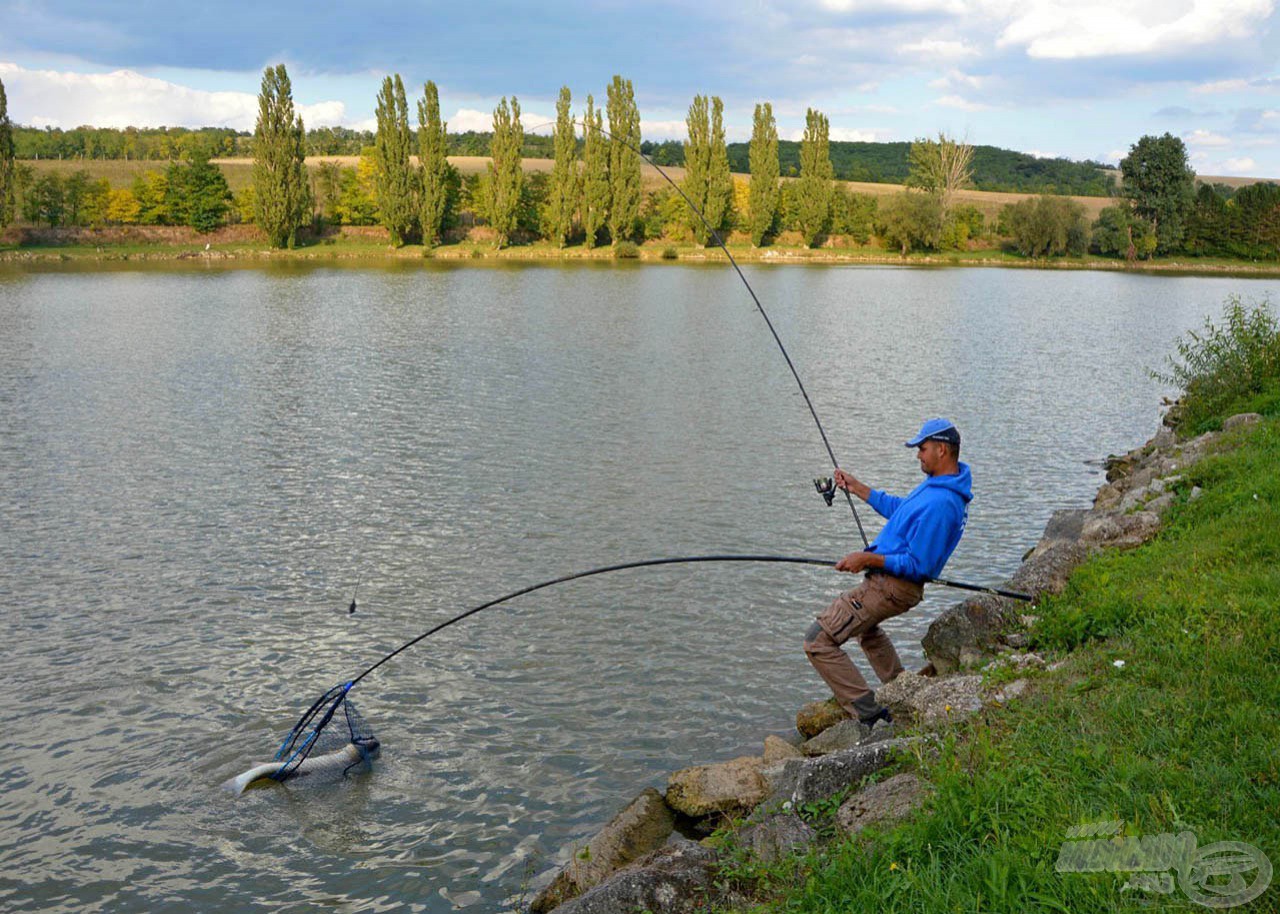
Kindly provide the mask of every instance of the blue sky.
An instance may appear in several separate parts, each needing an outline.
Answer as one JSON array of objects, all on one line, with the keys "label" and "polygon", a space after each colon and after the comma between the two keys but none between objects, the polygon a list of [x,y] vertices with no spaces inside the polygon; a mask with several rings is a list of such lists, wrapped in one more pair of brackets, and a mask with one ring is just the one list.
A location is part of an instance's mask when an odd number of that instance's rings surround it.
[{"label": "blue sky", "polygon": [[369,126],[381,77],[398,71],[414,96],[427,78],[436,81],[451,129],[485,129],[501,95],[519,96],[527,129],[550,118],[559,86],[570,86],[577,109],[590,91],[599,101],[615,72],[634,81],[645,139],[681,138],[689,100],[699,92],[723,97],[730,140],[748,138],[754,103],[771,101],[783,136],[797,139],[810,105],[829,115],[833,139],[904,140],[945,131],[975,143],[1116,163],[1141,134],[1170,132],[1185,139],[1197,173],[1280,177],[1280,93],[1274,0],[846,0],[628,3],[617,0],[452,3],[369,0],[361,4],[208,2],[0,2],[0,73],[15,122],[39,125],[226,125],[251,130],[262,67],[284,61],[307,125]]}]

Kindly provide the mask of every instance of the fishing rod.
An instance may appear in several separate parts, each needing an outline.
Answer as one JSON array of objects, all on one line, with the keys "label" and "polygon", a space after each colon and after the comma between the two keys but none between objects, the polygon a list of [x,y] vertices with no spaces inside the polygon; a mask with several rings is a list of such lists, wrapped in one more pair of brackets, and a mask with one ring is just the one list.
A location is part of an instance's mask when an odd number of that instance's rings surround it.
[{"label": "fishing rod", "polygon": [[[675,190],[697,216],[726,257],[746,289],[768,328],[796,382],[820,435],[822,442],[834,468],[839,469],[839,464],[825,429],[797,369],[773,323],[756,293],[717,230],[713,227],[699,208],[678,184],[658,165],[637,147],[599,127],[576,119],[570,119],[570,123],[583,129],[595,131],[630,150],[651,167]],[[947,587],[1032,602],[1034,598],[1030,595],[946,579],[930,578],[924,582]],[[836,488],[828,476],[814,480],[815,487],[828,506],[832,505]],[[849,490],[841,490],[845,496],[865,549],[869,546],[869,541]],[[556,126],[555,122],[546,122],[530,128],[531,132],[550,126]]]}]

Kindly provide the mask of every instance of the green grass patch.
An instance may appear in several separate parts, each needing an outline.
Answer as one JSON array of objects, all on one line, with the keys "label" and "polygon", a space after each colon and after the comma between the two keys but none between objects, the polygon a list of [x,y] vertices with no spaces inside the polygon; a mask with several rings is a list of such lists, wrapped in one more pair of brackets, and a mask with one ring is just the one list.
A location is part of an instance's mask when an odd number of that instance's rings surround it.
[{"label": "green grass patch", "polygon": [[[761,910],[781,912],[964,912],[1201,910],[1178,889],[1168,896],[1122,889],[1129,873],[1058,873],[1054,865],[1071,827],[1106,820],[1122,821],[1125,835],[1145,836],[1192,831],[1201,847],[1221,840],[1253,844],[1280,865],[1280,719],[1280,513],[1280,420],[1272,419],[1232,435],[1231,447],[1190,469],[1167,526],[1156,540],[1136,550],[1105,554],[1078,569],[1065,593],[1042,602],[1035,636],[1038,647],[1075,649],[1063,670],[1039,678],[1030,697],[987,713],[957,731],[936,760],[923,763],[923,773],[938,788],[926,811],[897,828],[815,851],[782,888],[774,871]],[[1274,886],[1257,900],[1234,911],[1271,911],[1280,906],[1280,887]],[[1204,496],[1188,502],[1184,495],[1191,484],[1202,486]]]}]

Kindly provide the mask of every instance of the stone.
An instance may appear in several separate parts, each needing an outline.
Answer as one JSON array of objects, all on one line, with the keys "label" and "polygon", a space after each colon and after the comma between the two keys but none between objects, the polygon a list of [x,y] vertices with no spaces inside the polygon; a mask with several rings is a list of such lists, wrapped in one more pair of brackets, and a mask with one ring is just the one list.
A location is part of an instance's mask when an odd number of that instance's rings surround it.
[{"label": "stone", "polygon": [[1054,511],[1049,520],[1038,544],[1032,552],[1032,556],[1047,549],[1050,545],[1060,542],[1073,542],[1079,540],[1082,533],[1084,521],[1089,513],[1088,509],[1063,509]]},{"label": "stone", "polygon": [[800,749],[803,755],[812,757],[827,754],[831,752],[855,747],[871,734],[871,728],[860,722],[852,719],[847,719],[839,722],[801,745]]},{"label": "stone", "polygon": [[1003,704],[1007,703],[1019,697],[1025,692],[1029,685],[1029,681],[1025,679],[1018,679],[1004,685],[996,690],[991,696],[991,700],[996,703]]},{"label": "stone", "polygon": [[894,760],[896,753],[920,742],[919,738],[894,738],[828,754],[821,757],[789,760],[768,770],[770,799],[779,802],[789,802],[795,806],[826,799],[857,783],[866,775],[885,767]]},{"label": "stone", "polygon": [[763,759],[755,757],[741,757],[727,762],[691,767],[673,773],[669,778],[666,802],[671,808],[686,815],[699,818],[717,814],[732,815],[747,812],[766,798],[769,787],[760,772],[765,766]]},{"label": "stone", "polygon": [[1103,515],[1092,518],[1085,524],[1082,540],[1093,545],[1115,548],[1129,548],[1143,544],[1153,538],[1160,529],[1160,517],[1153,512],[1144,511],[1133,514],[1123,515]]},{"label": "stone", "polygon": [[927,783],[914,774],[902,773],[867,787],[847,799],[839,808],[836,818],[838,826],[845,832],[852,835],[858,833],[868,826],[888,826],[904,819],[921,806],[931,790]]},{"label": "stone", "polygon": [[1086,541],[1088,529],[1094,518],[1092,512],[1082,525],[1081,540],[1074,542],[1057,542],[1022,564],[1006,584],[1006,589],[1028,594],[1037,597],[1044,593],[1057,594],[1063,590],[1070,575],[1090,554],[1090,548]]},{"label": "stone", "polygon": [[745,828],[739,835],[740,844],[749,849],[757,859],[767,864],[771,864],[803,850],[814,841],[816,834],[812,828],[794,813],[767,816],[763,821]]},{"label": "stone", "polygon": [[1166,450],[1174,446],[1176,442],[1176,436],[1172,429],[1166,426],[1162,425],[1154,437],[1150,440],[1150,445],[1157,450]]},{"label": "stone", "polygon": [[615,871],[663,845],[673,832],[675,816],[656,790],[649,788],[634,800],[578,851],[548,885],[537,894],[528,908],[534,914],[550,911],[601,882]]},{"label": "stone", "polygon": [[706,904],[718,896],[715,880],[716,853],[713,849],[688,840],[681,840],[670,844],[642,858],[581,895],[556,909],[560,914],[617,914],[621,912],[646,911],[652,914],[691,914],[705,909]]},{"label": "stone", "polygon": [[1011,632],[1003,635],[1002,639],[1005,644],[1012,648],[1019,649],[1025,648],[1029,643],[1029,639],[1026,633],[1022,632]]},{"label": "stone", "polygon": [[1100,487],[1094,499],[1094,509],[1101,511],[1110,510],[1118,506],[1123,498],[1124,490],[1118,485],[1114,483],[1108,483]]},{"label": "stone", "polygon": [[1262,416],[1258,413],[1252,412],[1233,415],[1223,422],[1223,430],[1228,431],[1262,422]]},{"label": "stone", "polygon": [[876,692],[877,701],[888,706],[896,718],[906,721],[918,722],[926,726],[934,726],[963,719],[981,710],[983,705],[980,695],[982,677],[978,675],[954,675],[928,679],[909,673],[903,673]]},{"label": "stone", "polygon": [[802,707],[796,716],[796,727],[800,734],[807,740],[817,735],[826,729],[842,720],[847,720],[851,717],[837,704],[834,698],[810,702]]},{"label": "stone", "polygon": [[930,662],[938,673],[952,672],[998,650],[1001,632],[1009,625],[1008,616],[1014,602],[987,594],[967,599],[948,608],[931,623],[922,640],[923,649]]},{"label": "stone", "polygon": [[1198,486],[1193,486],[1188,497],[1190,501],[1194,501],[1200,498],[1203,494],[1202,488]]},{"label": "stone", "polygon": [[767,735],[764,742],[763,759],[766,766],[791,758],[800,758],[805,756],[800,748],[775,735]]},{"label": "stone", "polygon": [[1175,494],[1171,492],[1167,492],[1151,500],[1145,505],[1144,510],[1161,516],[1175,502],[1176,498]]}]

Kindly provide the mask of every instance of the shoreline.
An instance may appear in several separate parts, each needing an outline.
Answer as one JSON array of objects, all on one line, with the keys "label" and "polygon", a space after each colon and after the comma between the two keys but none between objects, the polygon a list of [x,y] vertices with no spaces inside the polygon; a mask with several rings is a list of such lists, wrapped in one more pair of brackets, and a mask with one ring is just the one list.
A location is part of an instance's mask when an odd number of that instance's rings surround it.
[{"label": "shoreline", "polygon": [[[635,247],[635,256],[618,257],[609,245],[588,250],[579,245],[562,249],[539,243],[496,249],[490,244],[469,242],[448,244],[428,250],[417,244],[398,248],[344,238],[313,242],[291,249],[272,249],[260,244],[223,243],[208,247],[199,242],[88,243],[23,245],[0,245],[0,266],[50,266],[80,264],[115,265],[181,263],[209,266],[263,266],[276,264],[379,263],[396,265],[446,263],[450,265],[626,263],[659,264],[727,264],[723,251],[689,244],[663,244],[656,242]],[[942,268],[962,267],[1122,272],[1149,275],[1280,277],[1280,265],[1239,261],[1178,259],[1130,263],[1096,256],[1031,259],[992,250],[899,256],[879,249],[836,247],[817,248],[757,247],[729,245],[734,261],[745,264],[820,266],[876,266]]]}]

